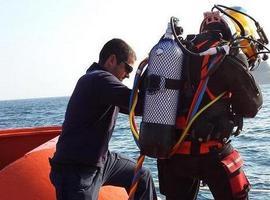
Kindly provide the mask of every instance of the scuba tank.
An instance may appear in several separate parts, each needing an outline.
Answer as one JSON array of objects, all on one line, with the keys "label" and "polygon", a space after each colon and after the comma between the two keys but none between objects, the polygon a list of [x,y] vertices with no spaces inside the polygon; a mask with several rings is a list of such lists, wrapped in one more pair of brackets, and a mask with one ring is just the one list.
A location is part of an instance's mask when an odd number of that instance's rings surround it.
[{"label": "scuba tank", "polygon": [[184,56],[183,52],[175,40],[171,27],[171,23],[169,23],[167,30],[163,38],[154,46],[150,52],[148,66],[146,81],[146,90],[144,102],[144,107],[140,129],[139,144],[142,154],[155,158],[164,158],[168,157],[172,147],[175,142],[175,134],[176,132],[175,127],[177,110],[179,103],[179,91],[181,86],[182,72],[184,62],[183,61]]}]

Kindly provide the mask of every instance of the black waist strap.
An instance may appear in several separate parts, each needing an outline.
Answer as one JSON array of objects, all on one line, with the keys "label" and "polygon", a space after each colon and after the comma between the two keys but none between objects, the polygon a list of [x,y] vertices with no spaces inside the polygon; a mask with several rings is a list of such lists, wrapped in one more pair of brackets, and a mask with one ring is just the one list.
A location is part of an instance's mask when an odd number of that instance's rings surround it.
[{"label": "black waist strap", "polygon": [[146,80],[147,82],[147,87],[148,91],[153,92],[160,90],[162,87],[168,89],[174,90],[178,90],[182,88],[184,81],[176,79],[171,79],[159,76],[159,75],[152,74],[148,76]]},{"label": "black waist strap", "polygon": [[178,90],[181,89],[184,83],[185,82],[181,80],[171,79],[165,79],[165,88],[174,90]]}]

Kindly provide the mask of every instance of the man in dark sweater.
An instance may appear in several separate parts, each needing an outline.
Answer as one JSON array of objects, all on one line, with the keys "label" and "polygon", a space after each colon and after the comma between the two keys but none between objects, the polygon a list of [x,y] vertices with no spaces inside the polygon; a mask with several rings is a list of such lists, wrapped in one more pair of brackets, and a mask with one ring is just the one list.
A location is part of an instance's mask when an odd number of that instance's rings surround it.
[{"label": "man in dark sweater", "polygon": [[[127,43],[120,39],[112,39],[105,44],[100,53],[98,63],[93,63],[87,71],[79,80],[68,103],[62,133],[59,138],[54,156],[50,159],[51,167],[50,179],[56,190],[56,195],[58,200],[97,200],[99,190],[102,185],[112,185],[124,187],[128,192],[132,182],[134,171],[136,165],[135,161],[121,154],[108,151],[108,145],[114,129],[117,116],[119,111],[124,113],[128,113],[128,107],[131,90],[121,83],[123,79],[128,78],[133,69],[130,65],[133,65],[136,59],[135,53]],[[149,170],[143,168],[142,177],[139,182],[138,188],[135,194],[135,199],[140,199],[149,200],[156,199],[156,194],[152,178]]]}]

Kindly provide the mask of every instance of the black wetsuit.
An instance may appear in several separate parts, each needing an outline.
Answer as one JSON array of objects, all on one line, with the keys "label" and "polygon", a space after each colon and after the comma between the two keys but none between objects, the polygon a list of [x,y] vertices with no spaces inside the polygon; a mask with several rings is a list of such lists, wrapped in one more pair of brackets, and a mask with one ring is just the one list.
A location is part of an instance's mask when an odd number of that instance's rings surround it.
[{"label": "black wetsuit", "polygon": [[[113,185],[125,187],[128,192],[133,178],[136,162],[123,155],[108,151],[108,145],[114,129],[117,116],[119,111],[126,113],[128,112],[129,97],[132,91],[124,85],[113,75],[105,70],[95,62],[79,80],[68,103],[62,132],[59,138],[54,156],[50,161],[52,168],[50,176],[51,180],[55,187],[58,199],[73,199],[96,200],[99,190],[102,185]],[[156,197],[154,185],[149,170],[143,169],[142,179],[139,183],[138,189],[135,195],[135,199],[155,199]]]},{"label": "black wetsuit", "polygon": [[[211,101],[210,93],[215,97],[224,92],[228,94],[222,98],[201,114],[193,123],[185,140],[186,144],[191,144],[188,150],[183,149],[174,155],[169,159],[162,159],[158,160],[160,191],[166,196],[168,200],[189,200],[196,199],[198,193],[199,185],[201,180],[208,185],[215,199],[221,200],[246,199],[249,184],[239,186],[245,188],[236,192],[232,187],[232,178],[241,173],[242,180],[246,179],[240,168],[229,176],[221,161],[227,156],[231,155],[235,151],[229,142],[229,138],[238,125],[241,129],[241,124],[243,117],[255,117],[262,104],[262,95],[258,86],[248,70],[248,65],[246,57],[242,54],[238,54],[234,56],[228,55],[210,76],[207,86],[208,90],[204,95],[199,109],[202,108]],[[179,114],[186,116],[193,97],[201,80],[202,64],[204,57],[190,56],[186,75],[187,85],[183,90]],[[202,52],[209,48],[212,43],[219,42],[219,36],[211,33],[207,33],[198,35],[191,40],[192,44],[192,51]],[[209,147],[209,153],[201,153],[201,146],[211,142],[221,146],[217,146]],[[205,41],[210,41],[200,49],[196,49],[196,45],[203,43]],[[214,59],[215,56],[210,56],[209,62]],[[179,129],[177,137],[182,133]]]}]

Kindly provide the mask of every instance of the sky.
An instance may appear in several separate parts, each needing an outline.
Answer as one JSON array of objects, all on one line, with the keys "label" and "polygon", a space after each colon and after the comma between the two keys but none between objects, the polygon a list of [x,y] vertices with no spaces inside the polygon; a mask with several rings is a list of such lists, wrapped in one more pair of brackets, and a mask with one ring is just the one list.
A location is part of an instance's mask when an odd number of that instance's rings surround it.
[{"label": "sky", "polygon": [[[270,23],[266,23],[270,16],[269,11],[263,0],[229,0],[225,1],[201,0],[135,0],[36,0],[0,0],[0,100],[19,99],[64,96],[70,96],[78,79],[94,61],[98,61],[98,54],[105,42],[113,38],[123,38],[136,51],[138,60],[135,66],[146,57],[151,49],[158,41],[166,29],[169,20],[172,15],[180,19],[180,24],[184,30],[184,34],[197,33],[205,11],[210,11],[214,4],[222,4],[226,2],[225,6],[243,6],[264,28],[266,33],[270,33]],[[132,77],[124,83],[132,87]]]}]

